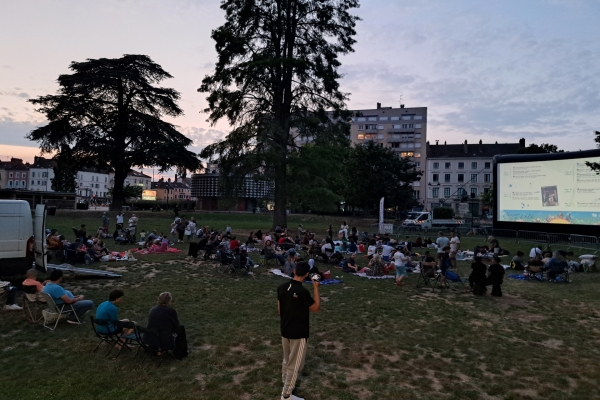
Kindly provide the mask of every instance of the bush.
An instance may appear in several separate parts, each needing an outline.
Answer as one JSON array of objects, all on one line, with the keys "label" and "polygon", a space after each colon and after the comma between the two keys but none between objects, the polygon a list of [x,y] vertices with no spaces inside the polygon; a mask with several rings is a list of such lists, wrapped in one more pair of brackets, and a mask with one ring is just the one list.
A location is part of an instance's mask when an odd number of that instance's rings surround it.
[{"label": "bush", "polygon": [[433,208],[433,215],[434,219],[449,219],[453,218],[454,213],[452,208],[448,207],[441,207],[437,208]]}]

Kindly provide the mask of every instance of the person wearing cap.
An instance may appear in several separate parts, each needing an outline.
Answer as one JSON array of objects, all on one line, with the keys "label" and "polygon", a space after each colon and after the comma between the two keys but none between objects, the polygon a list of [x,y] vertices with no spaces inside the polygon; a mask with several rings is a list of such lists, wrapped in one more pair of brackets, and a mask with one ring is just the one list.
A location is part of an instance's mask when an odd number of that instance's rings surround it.
[{"label": "person wearing cap", "polygon": [[296,266],[294,272],[295,277],[280,285],[277,290],[278,310],[280,317],[280,330],[282,338],[283,357],[282,368],[282,377],[283,387],[281,399],[300,400],[305,399],[292,394],[297,378],[304,366],[310,327],[310,312],[318,312],[320,308],[319,281],[313,281],[313,298],[303,285],[303,281],[308,277],[310,268],[308,262],[299,262]]},{"label": "person wearing cap", "polygon": [[108,233],[109,227],[109,218],[107,214],[107,212],[103,212],[102,218],[102,227],[105,233]]}]

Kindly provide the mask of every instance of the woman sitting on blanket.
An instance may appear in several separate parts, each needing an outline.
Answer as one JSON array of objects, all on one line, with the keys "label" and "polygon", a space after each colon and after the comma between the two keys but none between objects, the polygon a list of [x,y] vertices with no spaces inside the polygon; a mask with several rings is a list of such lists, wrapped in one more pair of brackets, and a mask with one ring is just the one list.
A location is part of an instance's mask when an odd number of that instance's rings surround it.
[{"label": "woman sitting on blanket", "polygon": [[382,260],[380,255],[376,253],[374,253],[368,265],[368,269],[366,273],[369,276],[383,276],[383,273],[384,263]]}]

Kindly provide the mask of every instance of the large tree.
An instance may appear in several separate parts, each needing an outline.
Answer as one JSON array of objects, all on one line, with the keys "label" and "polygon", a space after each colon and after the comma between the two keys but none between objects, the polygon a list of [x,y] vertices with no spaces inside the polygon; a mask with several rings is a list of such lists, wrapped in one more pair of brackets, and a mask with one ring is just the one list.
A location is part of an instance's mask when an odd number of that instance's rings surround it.
[{"label": "large tree", "polygon": [[[600,163],[596,162],[586,162],[586,165],[590,167],[590,168],[598,174],[600,174]],[[599,147],[600,149],[600,131],[595,131],[595,136],[596,134],[595,141],[597,143],[597,147]]]},{"label": "large tree", "polygon": [[273,225],[286,224],[286,206],[289,200],[286,182],[290,152],[297,148],[293,138],[298,134],[304,137],[317,137],[323,132],[332,132],[331,124],[340,123],[347,134],[345,107],[346,95],[339,90],[339,56],[353,51],[356,17],[349,13],[349,9],[358,7],[358,0],[222,0],[221,7],[226,13],[226,23],[212,32],[218,56],[214,73],[205,77],[198,91],[207,93],[209,121],[213,124],[225,117],[233,128],[225,139],[204,149],[200,156],[218,161],[223,177],[238,179],[251,172],[274,180],[274,197],[275,207]]},{"label": "large tree", "polygon": [[76,193],[76,182],[75,177],[78,170],[77,164],[75,163],[70,150],[69,146],[63,146],[60,151],[52,158],[57,164],[53,167],[54,177],[51,181],[51,187],[54,192]]},{"label": "large tree", "polygon": [[342,172],[345,182],[344,186],[345,190],[344,196],[347,206],[357,207],[369,210],[377,209],[381,197],[385,197],[385,207],[394,208],[398,211],[408,209],[416,204],[412,186],[413,182],[420,180],[421,172],[417,171],[415,164],[407,158],[399,158],[396,152],[388,148],[382,147],[372,141],[367,144],[354,146],[344,161]]},{"label": "large tree", "polygon": [[32,131],[27,137],[31,140],[39,142],[43,152],[64,152],[72,163],[80,167],[87,166],[114,171],[113,201],[111,206],[112,210],[120,210],[124,200],[124,182],[128,172],[134,167],[156,167],[162,172],[174,167],[180,172],[201,169],[199,157],[185,148],[193,142],[178,131],[175,125],[162,120],[163,116],[177,117],[183,113],[177,103],[180,96],[174,89],[155,86],[170,75],[146,55],[125,55],[117,59],[89,59],[84,62],[72,62],[69,67],[74,73],[58,76],[59,94],[43,96],[28,101],[40,107],[36,111],[45,114],[49,123]]}]

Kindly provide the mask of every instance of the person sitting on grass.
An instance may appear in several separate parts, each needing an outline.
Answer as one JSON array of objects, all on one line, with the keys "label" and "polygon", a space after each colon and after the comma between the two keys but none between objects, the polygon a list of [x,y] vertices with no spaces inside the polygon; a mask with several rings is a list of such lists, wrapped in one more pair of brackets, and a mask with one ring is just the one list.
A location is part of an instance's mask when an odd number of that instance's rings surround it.
[{"label": "person sitting on grass", "polygon": [[380,254],[375,253],[371,259],[368,265],[369,270],[365,273],[369,276],[383,276],[384,263],[381,258]]},{"label": "person sitting on grass", "polygon": [[488,267],[482,262],[482,258],[479,256],[474,256],[474,261],[471,265],[472,271],[468,278],[470,287],[475,295],[483,295],[486,290],[486,272]]},{"label": "person sitting on grass", "polygon": [[488,285],[492,285],[492,291],[491,295],[494,296],[501,297],[502,295],[501,286],[505,272],[504,267],[500,264],[501,260],[498,256],[494,256],[488,270],[488,275],[486,283]]},{"label": "person sitting on grass", "polygon": [[356,255],[351,253],[350,257],[346,258],[343,262],[343,266],[342,268],[343,272],[350,273],[355,273],[359,271],[359,267],[356,264],[356,260],[355,262]]},{"label": "person sitting on grass", "polygon": [[556,276],[562,274],[568,266],[568,264],[566,260],[567,254],[564,250],[558,250],[554,252],[554,253],[552,258],[545,264],[544,269],[548,271],[548,277],[549,281],[554,281],[556,278]]},{"label": "person sitting on grass", "polygon": [[[130,335],[134,332],[133,325],[136,323],[126,319],[119,320],[118,315],[118,310],[117,305],[121,303],[124,297],[124,291],[117,289],[110,292],[108,300],[99,305],[96,310],[96,319],[105,321],[105,324],[98,324],[97,331],[101,333],[120,336],[125,336]],[[117,345],[117,349],[121,347],[122,343],[121,342]]]},{"label": "person sitting on grass", "polygon": [[511,268],[517,270],[524,270],[525,268],[524,263],[525,265],[525,263],[522,258],[525,254],[521,251],[518,251],[511,261]]},{"label": "person sitting on grass", "polygon": [[[58,305],[67,304],[71,304],[75,310],[76,316],[70,313],[67,322],[73,324],[83,323],[83,318],[84,314],[93,308],[94,304],[91,300],[84,300],[84,295],[75,296],[69,291],[65,290],[60,284],[62,282],[63,274],[62,270],[53,270],[49,277],[49,281],[44,287],[43,292],[48,294],[54,301]],[[81,322],[77,322],[78,319]]]}]

